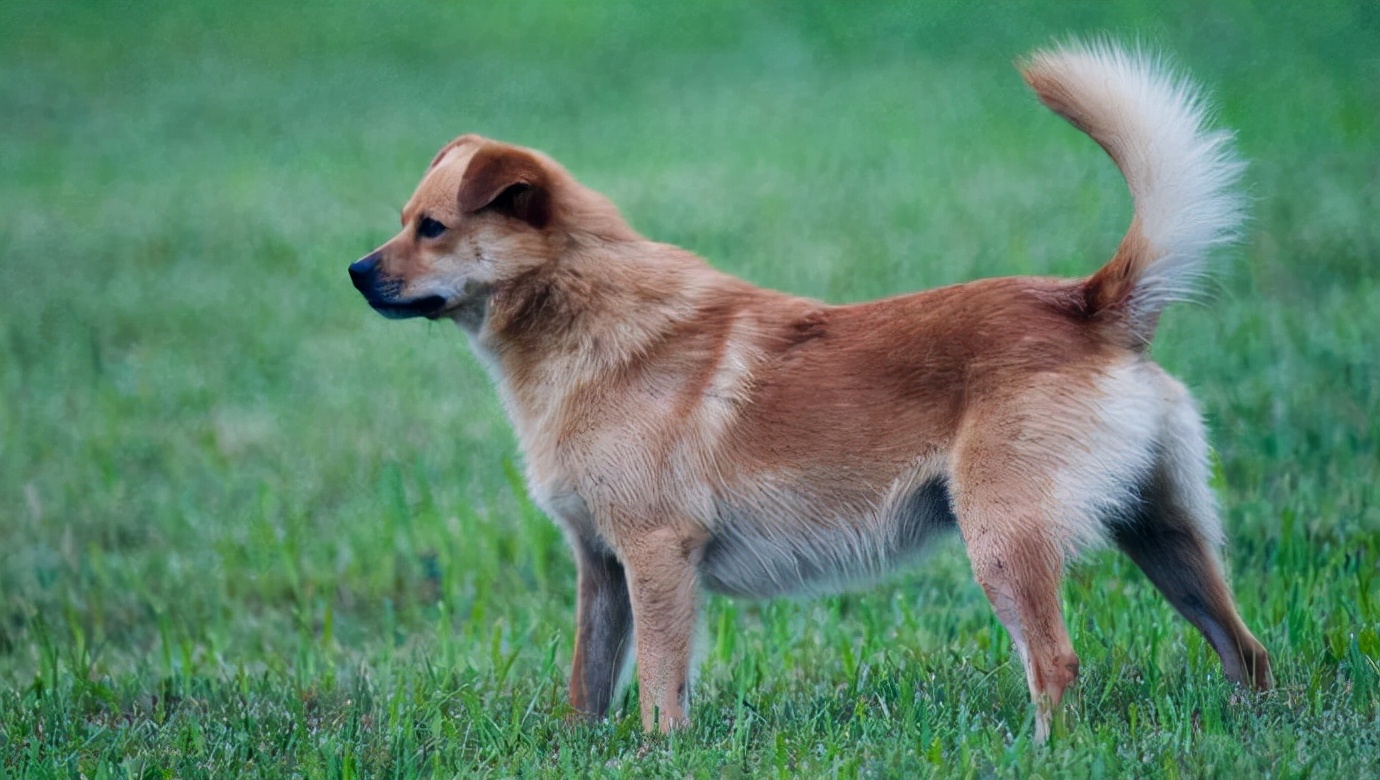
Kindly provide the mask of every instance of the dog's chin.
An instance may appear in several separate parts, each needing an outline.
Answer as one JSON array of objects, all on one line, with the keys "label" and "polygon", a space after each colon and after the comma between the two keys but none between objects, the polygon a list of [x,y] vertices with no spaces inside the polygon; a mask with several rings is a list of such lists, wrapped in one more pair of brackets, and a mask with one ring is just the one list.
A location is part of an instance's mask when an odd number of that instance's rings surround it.
[{"label": "dog's chin", "polygon": [[369,300],[370,304],[375,311],[389,319],[407,319],[421,317],[436,319],[446,314],[448,307],[446,299],[440,296],[426,296],[419,298],[402,301]]}]

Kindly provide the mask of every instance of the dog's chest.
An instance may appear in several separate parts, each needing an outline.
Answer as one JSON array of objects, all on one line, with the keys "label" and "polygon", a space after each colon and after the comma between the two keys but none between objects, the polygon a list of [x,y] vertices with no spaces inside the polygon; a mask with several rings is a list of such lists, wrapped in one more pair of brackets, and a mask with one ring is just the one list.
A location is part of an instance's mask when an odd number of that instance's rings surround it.
[{"label": "dog's chest", "polygon": [[608,553],[614,553],[614,546],[599,529],[588,504],[579,493],[569,489],[548,490],[533,486],[530,492],[534,500],[562,530],[571,544],[587,550]]}]

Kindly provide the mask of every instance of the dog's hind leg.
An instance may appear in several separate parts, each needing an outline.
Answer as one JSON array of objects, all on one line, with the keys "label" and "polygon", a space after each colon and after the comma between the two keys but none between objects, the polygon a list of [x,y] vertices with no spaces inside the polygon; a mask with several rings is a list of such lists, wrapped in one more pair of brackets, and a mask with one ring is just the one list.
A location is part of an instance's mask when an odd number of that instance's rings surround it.
[{"label": "dog's hind leg", "polygon": [[959,448],[953,476],[954,509],[975,576],[1011,638],[1022,663],[1036,712],[1035,737],[1042,742],[1048,739],[1053,712],[1078,676],[1079,663],[1063,618],[1061,601],[1064,549],[1060,527],[1041,475],[1045,469],[999,434],[992,436],[973,436]]},{"label": "dog's hind leg", "polygon": [[1118,546],[1138,565],[1172,605],[1203,634],[1222,660],[1227,678],[1263,691],[1272,686],[1269,654],[1242,622],[1214,551],[1220,535],[1214,503],[1208,487],[1207,448],[1198,414],[1180,387],[1179,396],[1166,418],[1160,457],[1141,491],[1141,503],[1133,514],[1111,528]]},{"label": "dog's hind leg", "polygon": [[1159,505],[1148,509],[1145,518],[1116,530],[1116,540],[1121,549],[1133,560],[1173,606],[1203,634],[1219,656],[1229,679],[1262,690],[1271,688],[1271,674],[1268,653],[1242,622],[1211,547],[1180,507]]},{"label": "dog's hind leg", "polygon": [[957,514],[976,580],[984,590],[1003,626],[1007,629],[1023,665],[1031,696],[1036,708],[1036,740],[1042,742],[1048,738],[1053,712],[1078,675],[1079,663],[1064,622],[1060,600],[1063,560],[1062,550],[1047,531],[1041,517],[1029,508],[979,499],[962,499]]},{"label": "dog's hind leg", "polygon": [[577,543],[578,587],[575,646],[570,683],[570,700],[574,708],[592,718],[602,718],[608,713],[624,663],[631,650],[632,613],[625,573],[622,564],[610,553]]}]

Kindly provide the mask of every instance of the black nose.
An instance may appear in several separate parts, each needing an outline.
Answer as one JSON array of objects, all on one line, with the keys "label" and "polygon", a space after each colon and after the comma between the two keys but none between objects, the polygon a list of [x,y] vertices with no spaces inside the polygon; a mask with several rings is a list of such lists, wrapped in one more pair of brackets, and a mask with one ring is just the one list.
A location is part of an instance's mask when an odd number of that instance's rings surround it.
[{"label": "black nose", "polygon": [[374,286],[373,282],[378,266],[378,256],[376,252],[353,263],[349,267],[349,273],[356,288],[362,292]]}]

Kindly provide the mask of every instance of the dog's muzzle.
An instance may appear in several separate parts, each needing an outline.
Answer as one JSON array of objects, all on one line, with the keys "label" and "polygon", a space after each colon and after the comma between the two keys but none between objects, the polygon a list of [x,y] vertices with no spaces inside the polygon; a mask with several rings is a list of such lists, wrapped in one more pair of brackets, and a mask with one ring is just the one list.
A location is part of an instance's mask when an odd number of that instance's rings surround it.
[{"label": "dog's muzzle", "polygon": [[375,252],[351,264],[349,270],[353,284],[371,306],[383,316],[394,319],[437,316],[445,309],[446,300],[439,296],[428,296],[412,299],[399,298],[402,285],[399,280],[387,277],[380,271],[379,254]]}]

